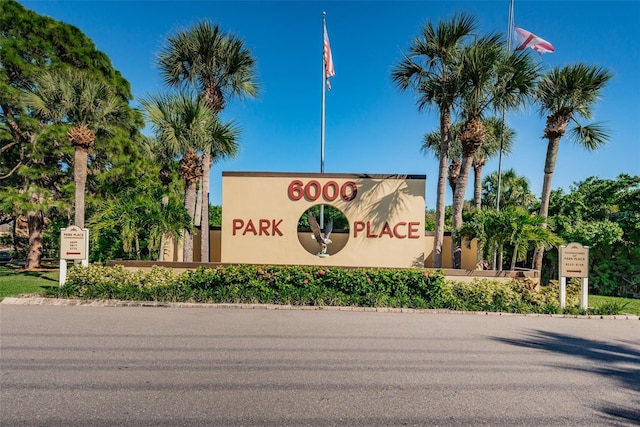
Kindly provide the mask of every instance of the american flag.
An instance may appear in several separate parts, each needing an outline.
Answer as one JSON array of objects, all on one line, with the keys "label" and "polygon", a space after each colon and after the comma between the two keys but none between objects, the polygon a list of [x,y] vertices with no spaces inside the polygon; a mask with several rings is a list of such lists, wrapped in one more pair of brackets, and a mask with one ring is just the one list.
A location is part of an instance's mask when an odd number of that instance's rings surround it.
[{"label": "american flag", "polygon": [[324,24],[323,39],[323,55],[325,76],[328,90],[332,90],[331,89],[329,78],[335,75],[334,65],[327,31],[326,24]]}]

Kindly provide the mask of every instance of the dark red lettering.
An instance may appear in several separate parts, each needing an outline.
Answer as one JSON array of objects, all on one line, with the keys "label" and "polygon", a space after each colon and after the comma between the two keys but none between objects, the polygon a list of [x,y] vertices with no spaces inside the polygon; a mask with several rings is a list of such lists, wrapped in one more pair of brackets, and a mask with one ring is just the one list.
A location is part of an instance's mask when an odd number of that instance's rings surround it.
[{"label": "dark red lettering", "polygon": [[259,222],[259,235],[270,235],[269,233],[270,221],[267,219],[260,219]]},{"label": "dark red lettering", "polygon": [[351,181],[347,181],[342,185],[341,190],[341,195],[342,199],[346,201],[350,201],[354,200],[357,194],[357,186],[355,182]]},{"label": "dark red lettering", "polygon": [[388,223],[386,221],[380,233],[379,237],[381,237],[384,235],[388,235],[391,239],[393,236],[392,230]]},{"label": "dark red lettering", "polygon": [[336,181],[328,181],[324,186],[322,191],[324,199],[328,201],[335,201],[339,194],[339,187]]},{"label": "dark red lettering", "polygon": [[372,233],[371,230],[371,225],[370,221],[367,221],[366,226],[367,238],[376,238],[379,236],[377,235]]},{"label": "dark red lettering", "polygon": [[283,221],[283,219],[280,219],[280,220],[276,222],[276,221],[274,218],[272,221],[272,235],[274,235],[274,237],[277,233],[279,236],[283,236],[283,234],[278,228]]},{"label": "dark red lettering", "polygon": [[416,239],[420,237],[419,232],[419,230],[420,222],[409,222],[409,236],[407,236],[411,239]]},{"label": "dark red lettering", "polygon": [[257,235],[257,232],[255,226],[252,221],[251,219],[250,219],[247,224],[246,227],[243,232],[243,235],[245,235],[249,232],[254,233],[252,234]]},{"label": "dark red lettering", "polygon": [[399,230],[397,229],[401,226],[405,226],[408,224],[405,222],[399,222],[394,226],[393,230],[394,236],[401,239],[407,237],[406,234],[400,234]]},{"label": "dark red lettering", "polygon": [[233,235],[236,235],[237,231],[241,230],[244,226],[244,221],[241,219],[233,219]]},{"label": "dark red lettering", "polygon": [[301,199],[304,195],[303,186],[303,182],[299,180],[293,180],[289,185],[288,190],[288,194],[291,199],[295,201],[297,201]]},{"label": "dark red lettering", "polygon": [[305,186],[305,197],[309,200],[313,201],[317,200],[320,196],[322,192],[320,183],[315,180],[313,180],[308,182]]}]

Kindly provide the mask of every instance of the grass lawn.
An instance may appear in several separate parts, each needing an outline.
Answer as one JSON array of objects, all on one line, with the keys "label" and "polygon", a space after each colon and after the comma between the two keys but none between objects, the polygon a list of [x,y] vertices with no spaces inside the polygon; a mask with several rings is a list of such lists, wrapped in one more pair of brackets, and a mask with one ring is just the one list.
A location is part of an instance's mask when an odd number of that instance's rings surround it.
[{"label": "grass lawn", "polygon": [[22,294],[38,293],[42,292],[47,288],[59,286],[59,271],[56,269],[44,269],[41,271],[25,271],[18,267],[11,265],[6,266],[0,266],[0,300],[8,296],[15,296]]},{"label": "grass lawn", "polygon": [[640,299],[624,298],[613,297],[603,296],[589,295],[588,302],[590,307],[595,307],[610,303],[618,304],[623,307],[621,312],[640,316]]},{"label": "grass lawn", "polygon": [[[59,286],[59,269],[44,269],[41,271],[25,271],[18,267],[10,265],[8,266],[0,266],[0,300],[5,297],[23,294],[41,293],[48,288]],[[640,316],[640,299],[621,298],[590,295],[588,302],[590,307],[597,307],[606,304],[616,304],[624,307],[621,312]]]}]

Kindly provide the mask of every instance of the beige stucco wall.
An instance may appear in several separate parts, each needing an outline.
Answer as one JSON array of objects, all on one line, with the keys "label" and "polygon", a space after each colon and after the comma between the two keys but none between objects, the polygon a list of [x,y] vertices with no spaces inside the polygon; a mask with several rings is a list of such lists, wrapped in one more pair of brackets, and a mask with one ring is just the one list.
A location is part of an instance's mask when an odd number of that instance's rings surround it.
[{"label": "beige stucco wall", "polygon": [[[425,176],[288,173],[223,172],[223,208],[222,228],[210,230],[210,261],[226,263],[285,264],[369,267],[433,267],[434,233],[424,231],[424,200]],[[333,243],[328,248],[329,257],[323,258],[316,255],[320,248],[308,232],[298,232],[297,222],[307,209],[318,204],[330,205],[342,210],[349,222],[349,230],[343,233],[336,231],[331,236]],[[478,261],[476,257],[477,246],[474,240],[469,248],[462,246],[462,269],[474,270]],[[182,261],[182,244],[170,244],[165,253],[165,261]],[[445,235],[443,246],[443,268],[451,268],[451,236]],[[194,262],[200,262],[200,237],[197,231],[194,240]]]},{"label": "beige stucco wall", "polygon": [[[217,228],[210,230],[210,262],[221,262],[221,239],[222,231]],[[476,259],[477,243],[474,239],[469,248],[464,244],[462,248],[462,269],[469,270],[475,269],[477,263]],[[433,256],[434,232],[426,232],[424,238],[424,252],[426,256],[423,266],[429,268],[433,267]],[[177,262],[182,261],[182,246],[173,242],[169,242],[165,249],[165,261],[172,262]],[[451,236],[445,233],[443,245],[443,263],[442,268],[451,268]],[[318,247],[308,233],[299,232],[298,237],[299,241],[304,243],[305,249],[310,251]],[[200,262],[200,234],[197,230],[194,236],[194,262]],[[348,234],[342,233],[334,233],[332,236],[336,246],[342,246],[344,240],[348,240]],[[276,264],[283,264],[279,262]]]},{"label": "beige stucco wall", "polygon": [[[298,174],[223,172],[222,204],[223,208],[221,243],[221,263],[299,264],[304,265],[398,267],[423,267],[425,258],[424,205],[425,176],[387,175],[324,174]],[[306,210],[317,204],[331,205],[341,210],[348,219],[350,231],[344,249],[324,259],[309,252],[301,245],[297,229],[298,220]]]}]

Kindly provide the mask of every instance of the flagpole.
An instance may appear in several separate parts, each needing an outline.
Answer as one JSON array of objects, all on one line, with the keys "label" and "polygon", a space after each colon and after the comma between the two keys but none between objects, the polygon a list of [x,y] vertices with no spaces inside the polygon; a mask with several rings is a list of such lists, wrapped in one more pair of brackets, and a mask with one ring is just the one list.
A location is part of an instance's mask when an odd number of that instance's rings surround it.
[{"label": "flagpole", "polygon": [[[506,108],[503,107],[502,114],[502,121],[500,139],[499,156],[497,189],[496,206],[496,210],[500,211],[501,187],[501,180],[502,162],[504,143],[504,134],[506,115]],[[508,23],[507,40],[507,50],[509,54],[511,50],[511,43],[514,14],[514,0],[510,0]],[[497,256],[497,245],[494,252],[493,267],[496,270]]]},{"label": "flagpole", "polygon": [[[324,173],[325,138],[325,103],[326,81],[327,77],[325,59],[325,48],[324,43],[326,27],[326,12],[323,11],[322,16],[322,57],[322,79],[321,112],[321,124],[320,137],[321,141],[320,156],[320,173]],[[320,205],[320,228],[324,228],[324,206]]]}]

